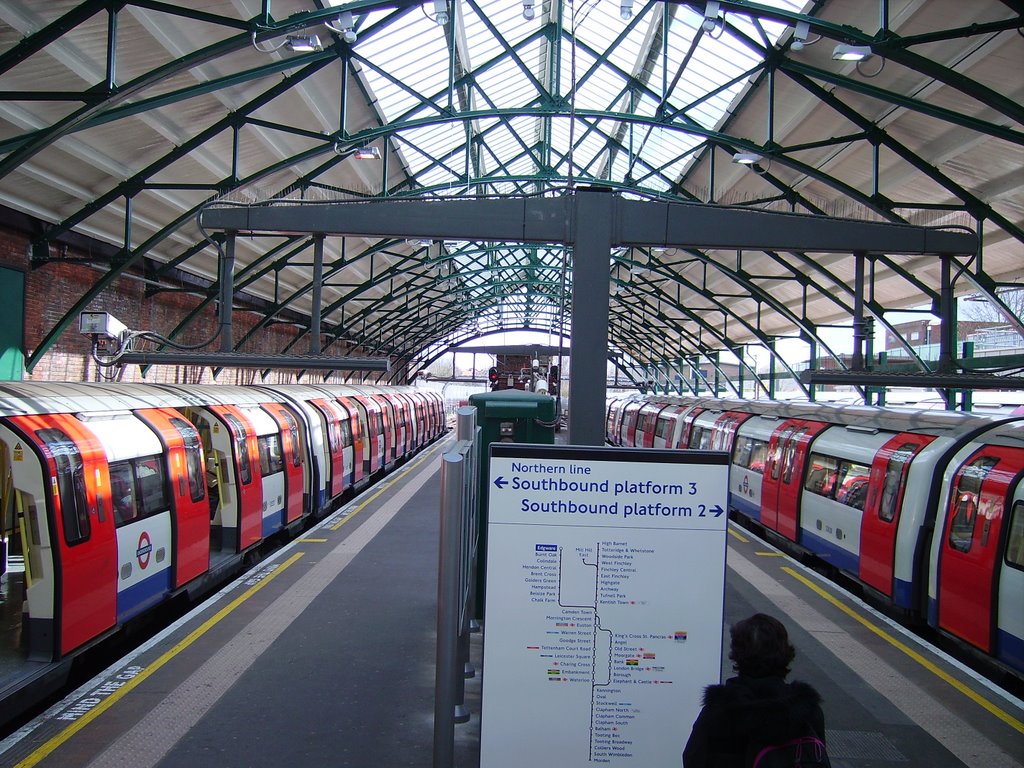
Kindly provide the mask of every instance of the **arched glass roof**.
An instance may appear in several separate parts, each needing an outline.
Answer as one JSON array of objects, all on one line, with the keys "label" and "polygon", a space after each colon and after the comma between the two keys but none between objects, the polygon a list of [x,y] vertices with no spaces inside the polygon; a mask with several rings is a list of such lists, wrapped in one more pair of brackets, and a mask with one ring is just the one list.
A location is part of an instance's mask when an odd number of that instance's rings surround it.
[{"label": "arched glass roof", "polygon": [[[580,185],[607,186],[625,195],[973,229],[981,234],[981,253],[953,264],[955,294],[989,300],[1019,334],[1021,315],[1002,299],[1021,282],[1024,158],[1024,39],[1019,8],[992,0],[757,2],[537,2],[528,13],[522,0],[318,3],[313,0],[214,0],[192,4],[9,0],[0,10],[0,206],[40,221],[33,248],[34,266],[61,259],[59,244],[73,235],[91,238],[101,274],[34,352],[32,365],[119,273],[135,270],[160,285],[189,285],[209,302],[217,296],[218,249],[196,226],[196,212],[210,201],[324,200],[419,196],[558,196]],[[312,239],[299,233],[238,240],[235,285],[269,323],[284,319],[308,330],[316,293],[329,346],[392,357],[405,378],[449,346],[495,331],[527,329],[570,334],[572,258],[562,245],[327,238],[323,289],[312,290]],[[848,254],[624,248],[609,254],[610,343],[632,366],[670,368],[792,338],[825,357],[837,350],[833,329],[853,335],[855,265]],[[936,258],[869,253],[869,295],[860,297],[871,320],[891,331],[896,310],[938,304],[941,266]],[[833,58],[837,45],[860,47],[871,57],[860,63]],[[164,333],[186,335],[197,312]],[[375,147],[379,161],[355,159],[359,147]],[[924,367],[907,339],[901,341],[912,362]]]}]

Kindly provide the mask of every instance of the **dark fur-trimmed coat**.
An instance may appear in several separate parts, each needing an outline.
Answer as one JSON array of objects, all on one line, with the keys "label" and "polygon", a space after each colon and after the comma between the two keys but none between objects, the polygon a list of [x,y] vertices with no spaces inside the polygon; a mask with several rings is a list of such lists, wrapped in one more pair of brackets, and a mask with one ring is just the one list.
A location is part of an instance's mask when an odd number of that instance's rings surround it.
[{"label": "dark fur-trimmed coat", "polygon": [[705,690],[702,709],[694,724],[683,754],[683,768],[742,768],[749,749],[783,741],[807,734],[809,725],[824,742],[825,736],[821,697],[813,687],[800,681],[787,682],[781,677],[758,678],[739,676],[731,678],[723,685],[708,686]]}]

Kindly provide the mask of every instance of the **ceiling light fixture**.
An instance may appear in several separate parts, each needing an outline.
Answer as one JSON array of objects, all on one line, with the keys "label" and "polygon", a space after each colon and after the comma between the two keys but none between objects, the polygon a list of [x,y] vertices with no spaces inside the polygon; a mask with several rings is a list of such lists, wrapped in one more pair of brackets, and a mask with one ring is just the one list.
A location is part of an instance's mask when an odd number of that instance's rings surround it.
[{"label": "ceiling light fixture", "polygon": [[744,165],[753,165],[759,162],[763,159],[763,156],[759,154],[751,152],[736,152],[732,158],[733,162]]},{"label": "ceiling light fixture", "polygon": [[279,50],[283,47],[287,46],[290,51],[297,52],[305,52],[322,51],[323,48],[317,35],[302,36],[298,35],[289,35],[279,42],[269,44],[263,47],[256,39],[256,31],[251,32],[251,39],[253,47],[257,50],[264,53],[271,53]]},{"label": "ceiling light fixture", "polygon": [[716,39],[721,36],[724,29],[724,15],[720,15],[721,4],[716,0],[710,0],[706,4],[702,26],[705,32]]},{"label": "ceiling light fixture", "polygon": [[833,60],[842,61],[861,62],[866,60],[874,55],[870,46],[859,46],[841,43],[834,48],[832,56]]},{"label": "ceiling light fixture", "polygon": [[534,0],[522,0],[522,5],[523,9],[522,12],[524,19],[531,20],[535,17],[534,4]]},{"label": "ceiling light fixture", "polygon": [[346,11],[339,15],[336,23],[329,22],[325,22],[325,26],[341,36],[344,41],[350,45],[354,44],[359,37],[354,29],[355,21],[352,12]]},{"label": "ceiling light fixture", "polygon": [[633,8],[634,0],[620,0],[620,16],[622,20],[627,21],[633,17]]},{"label": "ceiling light fixture", "polygon": [[449,17],[447,5],[447,0],[433,0],[435,15],[435,20],[438,25],[443,26],[447,24],[449,20]]},{"label": "ceiling light fixture", "polygon": [[809,23],[805,21],[796,23],[790,48],[793,51],[801,51],[806,45],[809,32]]},{"label": "ceiling light fixture", "polygon": [[379,160],[381,156],[379,148],[375,146],[364,146],[343,148],[341,142],[334,143],[334,152],[339,155],[353,157],[360,160]]}]

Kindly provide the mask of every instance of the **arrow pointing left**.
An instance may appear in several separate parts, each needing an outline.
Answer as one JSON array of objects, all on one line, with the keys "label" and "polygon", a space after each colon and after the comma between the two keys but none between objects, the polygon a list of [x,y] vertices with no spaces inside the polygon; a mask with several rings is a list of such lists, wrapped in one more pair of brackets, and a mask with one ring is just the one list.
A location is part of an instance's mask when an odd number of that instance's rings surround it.
[{"label": "arrow pointing left", "polygon": [[509,482],[503,478],[503,476],[498,476],[494,481],[494,483],[499,489],[504,487]]}]

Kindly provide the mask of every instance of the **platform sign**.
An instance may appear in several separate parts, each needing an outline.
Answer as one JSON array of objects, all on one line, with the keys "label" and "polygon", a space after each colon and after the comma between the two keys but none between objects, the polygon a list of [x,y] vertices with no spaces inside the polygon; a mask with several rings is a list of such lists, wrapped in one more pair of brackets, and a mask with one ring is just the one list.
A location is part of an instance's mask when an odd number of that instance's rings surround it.
[{"label": "platform sign", "polygon": [[629,766],[677,768],[705,685],[720,681],[727,521],[728,453],[492,444],[489,468],[488,534],[481,730],[481,768]]}]

